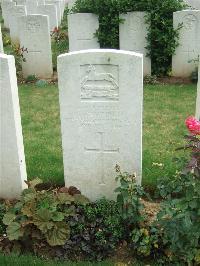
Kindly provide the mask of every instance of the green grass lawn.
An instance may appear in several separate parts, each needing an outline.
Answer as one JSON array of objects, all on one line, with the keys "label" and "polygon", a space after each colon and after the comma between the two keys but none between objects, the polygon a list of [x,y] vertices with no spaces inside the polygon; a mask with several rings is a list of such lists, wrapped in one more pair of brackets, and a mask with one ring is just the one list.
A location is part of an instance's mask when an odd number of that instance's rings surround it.
[{"label": "green grass lawn", "polygon": [[26,265],[33,266],[76,266],[109,266],[114,265],[114,263],[107,261],[109,262],[102,262],[98,263],[94,262],[95,263],[85,262],[80,262],[76,263],[70,262],[62,262],[64,263],[53,261],[45,261],[40,259],[36,257],[31,256],[21,256],[13,255],[5,256],[1,254],[0,255],[0,265],[3,266],[14,266],[12,265],[19,266],[28,266]]},{"label": "green grass lawn", "polygon": [[[155,187],[156,182],[159,177],[171,175],[175,173],[177,167],[171,158],[182,156],[182,152],[175,152],[175,148],[183,144],[183,135],[187,132],[184,123],[186,117],[194,114],[196,94],[196,85],[149,85],[144,87],[144,119],[143,142],[143,185],[150,187]],[[25,149],[28,178],[40,177],[45,181],[51,181],[61,184],[64,182],[61,142],[59,106],[58,97],[58,89],[56,85],[53,85],[42,88],[38,88],[33,85],[20,85],[19,90],[22,120]],[[163,165],[155,165],[156,162]]]}]

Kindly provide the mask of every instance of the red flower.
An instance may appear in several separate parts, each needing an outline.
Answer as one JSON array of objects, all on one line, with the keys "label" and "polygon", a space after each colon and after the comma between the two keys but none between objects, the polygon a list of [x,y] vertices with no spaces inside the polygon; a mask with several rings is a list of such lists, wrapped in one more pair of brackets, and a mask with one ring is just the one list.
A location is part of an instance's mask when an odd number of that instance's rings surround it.
[{"label": "red flower", "polygon": [[196,119],[197,118],[190,116],[192,117],[188,117],[185,122],[185,123],[187,127],[191,134],[192,133],[194,135],[200,135],[200,121]]}]

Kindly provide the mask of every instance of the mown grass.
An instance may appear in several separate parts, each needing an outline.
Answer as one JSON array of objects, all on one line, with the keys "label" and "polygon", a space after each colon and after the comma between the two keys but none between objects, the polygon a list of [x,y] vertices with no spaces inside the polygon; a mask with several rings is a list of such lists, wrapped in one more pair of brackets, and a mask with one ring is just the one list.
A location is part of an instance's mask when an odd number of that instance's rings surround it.
[{"label": "mown grass", "polygon": [[[196,91],[196,85],[160,85],[154,86],[146,86],[144,92],[144,121],[143,144],[143,184],[146,186],[154,186],[158,178],[164,176],[169,176],[174,174],[176,170],[181,170],[173,160],[176,157],[187,156],[181,152],[177,152],[176,149],[184,144],[184,136],[187,132],[185,125],[185,119],[190,115],[194,115],[195,111]],[[157,163],[161,165],[159,166],[154,164]]]},{"label": "mown grass", "polygon": [[157,262],[155,261],[140,261],[132,258],[126,258],[127,262],[124,262],[123,259],[117,258],[99,262],[91,262],[83,261],[78,262],[62,261],[44,260],[31,255],[22,255],[20,256],[13,254],[8,255],[10,256],[6,256],[0,253],[0,265],[3,266],[11,266],[15,265],[16,266],[28,266],[26,265],[33,266],[121,266],[126,265],[143,266],[147,265],[152,266],[158,266]]},{"label": "mown grass", "polygon": [[109,266],[114,265],[114,263],[107,261],[109,262],[99,262],[101,263],[93,262],[95,263],[89,262],[76,262],[78,263],[68,262],[48,261],[42,260],[36,257],[30,255],[22,256],[13,255],[5,256],[1,254],[0,255],[0,265],[3,266],[14,266],[12,265],[19,266],[28,266],[26,265],[33,266],[77,266]]},{"label": "mown grass", "polygon": [[[183,155],[182,152],[176,152],[175,149],[183,144],[183,135],[187,132],[184,123],[186,117],[193,114],[195,109],[196,89],[196,85],[147,85],[144,90],[144,116],[143,145],[143,185],[151,188],[155,186],[158,178],[162,176],[168,176],[175,173],[177,166],[172,159]],[[61,142],[59,106],[57,85],[51,85],[42,88],[38,88],[34,85],[19,85],[19,91],[24,139],[27,169],[29,180],[35,177],[39,177],[46,181],[52,181],[59,184],[63,184],[63,168]]]}]

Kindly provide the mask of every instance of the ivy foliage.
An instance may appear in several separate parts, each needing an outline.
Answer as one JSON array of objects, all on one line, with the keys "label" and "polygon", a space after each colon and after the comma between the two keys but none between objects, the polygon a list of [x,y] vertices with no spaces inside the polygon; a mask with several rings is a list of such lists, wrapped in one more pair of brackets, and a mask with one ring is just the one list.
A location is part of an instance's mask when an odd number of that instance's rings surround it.
[{"label": "ivy foliage", "polygon": [[55,189],[50,191],[46,190],[37,191],[37,186],[43,182],[39,179],[35,179],[35,180],[28,182],[29,188],[24,190],[22,193],[20,201],[19,201],[6,212],[3,218],[3,222],[7,227],[6,232],[7,236],[10,241],[17,240],[25,241],[28,237],[34,244],[34,240],[44,240],[51,246],[55,246],[64,245],[70,235],[70,228],[69,224],[65,221],[67,217],[75,215],[75,204],[85,204],[89,202],[87,198],[82,195],[78,194],[73,195],[73,196],[68,193],[61,193]]},{"label": "ivy foliage", "polygon": [[96,32],[101,48],[110,48],[119,49],[119,23],[123,23],[119,16],[121,14],[134,11],[143,11],[147,12],[146,18],[146,22],[148,26],[147,47],[147,55],[145,56],[151,57],[152,63],[152,74],[155,74],[159,76],[169,74],[171,70],[171,58],[174,53],[176,48],[178,45],[179,33],[179,29],[173,29],[173,12],[181,10],[185,7],[183,0],[77,0],[71,12],[76,13],[96,13],[99,17],[99,30]]},{"label": "ivy foliage", "polygon": [[84,260],[95,260],[100,261],[106,258],[113,253],[117,249],[119,245],[124,239],[126,229],[123,225],[120,213],[116,202],[103,199],[101,199],[93,203],[88,204],[84,206],[77,206],[76,211],[76,215],[72,217],[68,217],[66,222],[70,224],[71,232],[70,240],[68,239],[63,247],[62,252],[59,248],[59,257],[67,259],[73,260],[78,258]]}]

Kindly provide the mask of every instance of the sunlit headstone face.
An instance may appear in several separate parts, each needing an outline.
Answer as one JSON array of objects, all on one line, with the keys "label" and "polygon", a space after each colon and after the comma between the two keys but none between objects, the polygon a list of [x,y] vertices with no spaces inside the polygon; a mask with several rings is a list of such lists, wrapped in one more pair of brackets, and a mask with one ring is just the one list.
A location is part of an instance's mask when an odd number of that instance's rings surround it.
[{"label": "sunlit headstone face", "polygon": [[182,25],[182,26],[179,32],[179,45],[176,49],[175,53],[172,58],[172,75],[179,77],[190,77],[195,70],[198,65],[197,61],[200,49],[200,10],[184,10],[182,11],[174,12],[173,19],[174,17],[174,27],[175,29]]},{"label": "sunlit headstone face", "polygon": [[123,170],[133,173],[136,172],[138,184],[141,182],[142,142],[142,109],[143,87],[142,82],[143,78],[142,59],[142,55],[123,51],[95,49],[75,52],[60,56],[58,59],[58,73],[60,101],[60,108],[62,131],[62,139],[65,180],[66,186],[72,185],[77,187],[81,190],[83,194],[94,200],[98,199],[104,196],[111,199],[114,199],[114,190],[116,186],[115,175],[115,165],[119,164]]},{"label": "sunlit headstone face", "polygon": [[20,32],[20,46],[27,50],[28,52],[24,54],[24,59],[25,59],[22,63],[22,71],[25,78],[30,75],[34,75],[39,78],[51,78],[53,71],[52,64],[51,43],[49,29],[49,23],[48,16],[42,15],[28,15],[23,17],[19,18]]},{"label": "sunlit headstone face", "polygon": [[17,82],[16,74],[15,63],[14,57],[3,54],[0,53],[0,120],[0,164],[0,198],[13,199],[20,196],[22,191],[26,186],[24,182],[27,179],[23,142],[19,104]]}]

